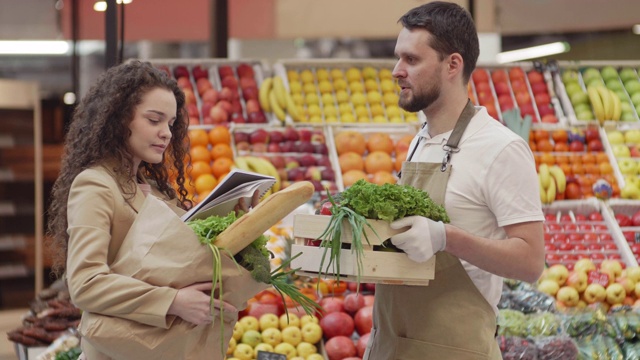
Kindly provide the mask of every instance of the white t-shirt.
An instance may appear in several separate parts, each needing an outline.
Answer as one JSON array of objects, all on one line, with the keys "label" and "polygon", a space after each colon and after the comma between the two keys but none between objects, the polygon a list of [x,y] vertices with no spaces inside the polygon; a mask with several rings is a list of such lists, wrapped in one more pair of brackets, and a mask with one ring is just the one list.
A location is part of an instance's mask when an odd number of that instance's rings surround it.
[{"label": "white t-shirt", "polygon": [[[453,225],[478,236],[499,241],[507,238],[503,226],[519,223],[544,220],[539,194],[539,186],[533,155],[527,143],[518,135],[488,115],[485,107],[476,107],[477,112],[466,129],[458,146],[460,151],[451,155],[452,170],[448,183],[445,198],[445,207]],[[442,162],[445,153],[443,149],[452,131],[430,138],[426,127],[420,131],[411,144],[410,149],[414,147],[418,137],[423,137],[410,161],[431,162]],[[463,265],[473,282],[497,313],[497,307],[501,294],[503,279],[461,260]]]}]

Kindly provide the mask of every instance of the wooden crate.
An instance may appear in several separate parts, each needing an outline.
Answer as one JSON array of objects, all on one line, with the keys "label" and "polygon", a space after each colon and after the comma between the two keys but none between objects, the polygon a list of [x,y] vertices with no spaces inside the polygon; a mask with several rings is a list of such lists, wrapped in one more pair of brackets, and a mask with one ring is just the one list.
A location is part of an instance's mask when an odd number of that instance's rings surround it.
[{"label": "wooden crate", "polygon": [[[366,227],[364,232],[371,243],[367,244],[363,237],[364,255],[362,259],[362,271],[359,276],[361,282],[403,285],[415,285],[426,286],[435,275],[435,257],[424,263],[417,263],[411,260],[403,253],[373,250],[373,246],[380,245],[391,236],[404,230],[394,230],[390,228],[388,222],[380,220],[368,220],[370,225],[375,229],[375,234],[370,228]],[[318,276],[323,255],[327,248],[304,245],[298,242],[292,245],[291,253],[292,257],[300,253],[302,254],[292,261],[291,268],[300,268],[298,274],[308,276]],[[294,218],[293,235],[298,239],[316,239],[323,233],[331,218],[331,216],[298,214]],[[358,268],[355,254],[350,249],[342,249],[340,259],[340,277],[348,281],[356,281],[358,273]],[[328,251],[322,270],[322,277],[335,277],[336,267],[334,263],[326,270],[329,257]],[[353,236],[350,226],[344,221],[341,238],[342,243],[351,243]]]}]

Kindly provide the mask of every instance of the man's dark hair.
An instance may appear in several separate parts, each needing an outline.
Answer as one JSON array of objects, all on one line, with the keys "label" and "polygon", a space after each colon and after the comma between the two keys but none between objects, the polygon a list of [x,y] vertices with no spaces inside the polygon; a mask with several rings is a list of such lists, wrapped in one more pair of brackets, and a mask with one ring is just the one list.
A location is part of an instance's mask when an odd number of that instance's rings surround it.
[{"label": "man's dark hair", "polygon": [[432,36],[430,46],[440,54],[440,60],[453,53],[458,53],[462,56],[464,63],[463,75],[465,83],[469,81],[471,74],[475,68],[479,53],[479,42],[476,28],[473,20],[468,11],[458,5],[453,3],[436,1],[425,4],[412,9],[402,16],[398,21],[406,28],[410,30],[420,28],[428,31]]}]

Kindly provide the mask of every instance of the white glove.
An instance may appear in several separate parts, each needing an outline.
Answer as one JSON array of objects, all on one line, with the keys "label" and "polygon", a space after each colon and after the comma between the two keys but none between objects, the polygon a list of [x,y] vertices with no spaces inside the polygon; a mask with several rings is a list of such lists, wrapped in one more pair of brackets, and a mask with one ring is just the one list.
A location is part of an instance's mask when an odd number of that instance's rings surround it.
[{"label": "white glove", "polygon": [[444,223],[434,221],[422,216],[409,216],[393,222],[389,225],[393,229],[400,229],[404,227],[411,227],[407,230],[391,237],[391,241],[395,246],[404,251],[411,260],[420,263],[429,260],[436,252],[444,250],[446,246],[446,235]]}]

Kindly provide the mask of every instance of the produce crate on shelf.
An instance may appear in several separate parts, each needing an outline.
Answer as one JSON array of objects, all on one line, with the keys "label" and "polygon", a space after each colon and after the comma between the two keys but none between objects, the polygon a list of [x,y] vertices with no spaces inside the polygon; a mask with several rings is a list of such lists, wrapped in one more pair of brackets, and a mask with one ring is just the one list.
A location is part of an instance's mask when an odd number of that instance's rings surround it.
[{"label": "produce crate on shelf", "polygon": [[[640,127],[633,128],[628,126],[628,124],[620,124],[617,126],[608,124],[601,128],[602,137],[606,138],[605,149],[614,164],[614,173],[622,191],[621,198],[640,200]],[[640,125],[639,121],[636,125]]]},{"label": "produce crate on shelf", "polygon": [[[401,167],[402,163],[406,158],[410,142],[419,129],[418,124],[399,124],[394,126],[371,126],[367,127],[351,126],[330,126],[327,133],[334,147],[330,150],[334,152],[337,162],[336,172],[339,177],[338,188],[342,190],[361,178],[379,184],[397,182],[397,174]],[[374,152],[373,156],[368,157]]]},{"label": "produce crate on shelf", "polygon": [[638,266],[637,262],[615,219],[603,201],[592,198],[587,200],[574,200],[560,201],[543,207],[546,219],[545,226],[545,238],[546,260],[548,265],[563,264],[571,268],[579,258],[590,258],[597,264],[606,259],[616,259],[622,261],[628,266]]},{"label": "produce crate on shelf", "polygon": [[[306,122],[332,124],[354,124],[362,126],[393,124],[424,121],[423,112],[413,113],[404,112],[398,105],[399,89],[392,73],[396,60],[390,60],[314,59],[316,60],[282,60],[274,64],[274,73],[283,79],[286,90],[290,92],[293,99]],[[285,122],[289,124],[296,123],[288,114]]]},{"label": "produce crate on shelf", "polygon": [[194,126],[210,127],[217,124],[236,123],[280,123],[269,113],[264,112],[259,103],[259,86],[264,80],[267,67],[263,60],[247,59],[238,60],[220,59],[201,59],[151,59],[152,64],[168,73],[177,80],[179,85],[185,93],[187,100],[187,109],[190,119],[190,124]]},{"label": "produce crate on shelf", "polygon": [[614,217],[618,224],[622,233],[624,239],[628,245],[636,261],[640,262],[640,201],[635,200],[613,199],[609,201],[608,205],[612,212]]},{"label": "produce crate on shelf", "polygon": [[549,70],[534,66],[534,63],[528,62],[526,63],[515,63],[511,65],[491,66],[480,66],[473,72],[468,89],[470,99],[477,105],[485,106],[490,115],[504,123],[503,113],[514,108],[520,109],[522,116],[531,115],[533,124],[540,126],[550,128],[567,125],[567,120],[553,85],[552,77]]},{"label": "produce crate on shelf", "polygon": [[[383,242],[394,234],[401,231],[391,229],[388,222],[381,220],[368,220],[375,232],[365,226],[364,233],[370,242],[368,244],[362,235],[363,243],[362,272],[358,275],[358,261],[354,252],[349,249],[342,249],[340,253],[339,270],[340,279],[348,281],[359,281],[363,283],[379,283],[388,284],[425,286],[435,277],[435,256],[423,263],[417,263],[411,260],[402,252],[393,252],[374,249],[379,247]],[[309,240],[313,241],[321,236],[331,220],[331,216],[297,214],[294,218],[293,234],[296,239],[296,243],[292,244],[291,253],[292,257],[301,254],[291,262],[291,268],[300,268],[297,274],[306,276],[315,277],[319,275],[329,278],[335,278],[338,272],[335,262],[329,267],[330,248],[310,245],[304,245]],[[340,239],[343,244],[351,244],[353,236],[351,227],[344,221]]]},{"label": "produce crate on shelf", "polygon": [[[338,184],[341,183],[337,169],[338,165],[333,148],[333,142],[327,127],[310,124],[303,126],[257,126],[251,124],[233,126],[232,131],[232,143],[236,158],[236,166],[242,166],[243,162],[238,162],[238,157],[259,157],[267,160],[273,165],[283,188],[294,182],[306,180],[313,183],[317,192],[322,193],[327,189],[333,193],[339,190]],[[250,168],[244,170],[261,172],[259,168]],[[248,165],[252,165],[251,159]]]},{"label": "produce crate on shelf", "polygon": [[[640,80],[637,70],[640,66],[640,62],[634,61],[586,61],[582,62],[558,62],[560,70],[554,74],[554,82],[560,96],[561,102],[569,119],[570,125],[609,123],[637,124],[640,119],[638,115],[640,108]],[[598,121],[597,111],[593,106],[593,101],[587,92],[590,85],[602,86],[611,91],[601,96],[596,91],[594,95],[605,108],[612,106],[614,100],[613,95],[617,96],[620,100],[621,112],[619,119],[614,119],[609,116],[604,117],[601,121]]]}]

